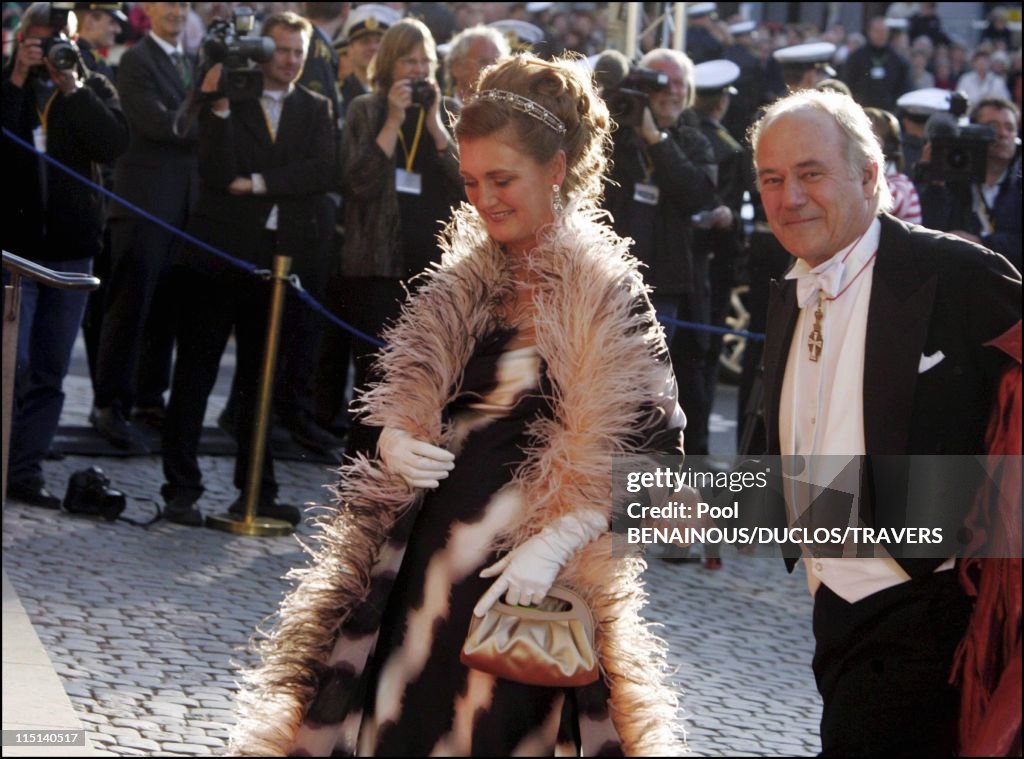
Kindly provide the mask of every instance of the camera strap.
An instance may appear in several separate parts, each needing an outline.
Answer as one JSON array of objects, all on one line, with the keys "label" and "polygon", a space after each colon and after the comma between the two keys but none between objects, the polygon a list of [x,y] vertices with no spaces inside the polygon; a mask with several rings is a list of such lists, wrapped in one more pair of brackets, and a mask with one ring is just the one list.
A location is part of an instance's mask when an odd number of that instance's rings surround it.
[{"label": "camera strap", "polygon": [[54,86],[53,90],[45,101],[42,110],[37,109],[38,118],[44,135],[48,133],[48,121],[51,108],[56,98],[60,94],[60,90]]},{"label": "camera strap", "polygon": [[405,171],[412,174],[415,159],[421,139],[425,115],[425,110],[420,106],[417,126],[414,135],[411,151],[407,148],[403,132],[400,128],[398,135],[405,157]]}]

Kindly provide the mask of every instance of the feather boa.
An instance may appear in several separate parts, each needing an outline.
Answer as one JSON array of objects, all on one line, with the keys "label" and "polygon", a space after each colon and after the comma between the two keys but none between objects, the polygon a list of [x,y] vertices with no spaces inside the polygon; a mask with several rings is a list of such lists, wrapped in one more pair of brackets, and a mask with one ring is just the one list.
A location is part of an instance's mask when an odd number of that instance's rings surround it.
[{"label": "feather boa", "polygon": [[[583,506],[611,511],[611,454],[635,451],[638,431],[657,424],[664,402],[664,339],[628,245],[598,219],[600,212],[569,208],[558,221],[545,229],[527,264],[534,291],[536,341],[554,388],[553,417],[536,422],[531,430],[536,444],[516,476],[529,506],[525,517],[493,547],[513,548],[559,517]],[[394,524],[423,495],[373,461],[360,456],[340,469],[336,513],[319,521],[312,564],[289,573],[296,585],[282,603],[274,629],[259,646],[263,664],[246,674],[231,751],[242,754],[277,755],[287,752],[317,688],[319,670],[330,655],[338,629],[367,594],[373,565]],[[442,411],[453,397],[478,340],[500,325],[498,304],[515,290],[504,252],[490,237],[475,210],[464,203],[441,236],[444,253],[440,265],[424,274],[423,285],[385,336],[387,345],[378,357],[382,380],[364,393],[356,406],[368,425],[400,427],[436,445],[446,445],[450,432],[442,422]],[[641,559],[612,556],[612,535],[606,534],[579,551],[562,570],[559,580],[585,597],[597,621],[596,641],[602,668],[611,691],[610,710],[627,755],[677,755],[686,748],[675,691],[668,685],[664,645],[639,615],[646,600],[641,574],[646,565]]]}]

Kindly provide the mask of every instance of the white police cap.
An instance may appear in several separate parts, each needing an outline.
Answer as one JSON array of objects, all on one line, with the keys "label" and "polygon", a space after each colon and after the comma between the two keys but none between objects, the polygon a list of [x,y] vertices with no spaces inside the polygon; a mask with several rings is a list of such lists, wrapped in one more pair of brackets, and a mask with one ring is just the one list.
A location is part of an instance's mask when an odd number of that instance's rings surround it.
[{"label": "white police cap", "polygon": [[728,30],[731,35],[736,36],[752,33],[757,26],[757,22],[752,20],[745,20],[728,25]]},{"label": "white police cap", "polygon": [[908,92],[899,97],[896,103],[897,107],[911,114],[922,116],[927,116],[939,112],[948,112],[950,108],[950,91],[934,87],[920,89]]},{"label": "white police cap", "polygon": [[687,3],[686,14],[690,17],[698,17],[714,13],[717,9],[717,3],[711,2],[699,2],[697,3]]},{"label": "white police cap", "polygon": [[739,66],[732,61],[724,59],[718,59],[697,64],[694,68],[694,75],[695,87],[698,92],[706,94],[727,90],[731,94],[737,94],[735,88],[729,86],[739,78],[741,71]]},{"label": "white police cap", "polygon": [[512,50],[527,50],[542,41],[544,37],[544,31],[539,27],[531,23],[517,19],[502,19],[490,23],[488,26],[497,30],[506,36]]},{"label": "white police cap", "polygon": [[347,18],[342,31],[342,37],[350,42],[366,34],[373,33],[382,34],[391,26],[403,18],[401,12],[391,7],[373,3],[367,3],[353,8]]},{"label": "white police cap", "polygon": [[712,14],[718,9],[718,3],[686,3],[686,15],[696,16]]},{"label": "white police cap", "polygon": [[820,68],[831,77],[835,76],[836,72],[829,64],[836,52],[836,46],[828,42],[809,42],[782,48],[773,52],[774,59],[784,66],[815,67]]}]

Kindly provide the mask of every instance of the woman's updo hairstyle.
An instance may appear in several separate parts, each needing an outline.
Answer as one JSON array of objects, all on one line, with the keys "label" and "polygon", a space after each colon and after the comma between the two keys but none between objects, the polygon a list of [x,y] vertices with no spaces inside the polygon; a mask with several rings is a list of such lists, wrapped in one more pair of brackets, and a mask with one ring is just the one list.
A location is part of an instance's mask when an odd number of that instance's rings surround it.
[{"label": "woman's updo hairstyle", "polygon": [[503,90],[528,98],[549,111],[566,125],[566,133],[560,134],[540,119],[515,109],[509,103],[474,97],[463,107],[454,134],[459,141],[490,136],[508,127],[512,130],[517,147],[541,164],[550,162],[561,148],[566,153],[566,176],[562,186],[563,195],[585,208],[598,205],[603,190],[602,179],[607,167],[607,151],[610,145],[608,109],[595,90],[590,76],[568,57],[548,62],[526,53],[501,60],[483,71],[476,91]]}]

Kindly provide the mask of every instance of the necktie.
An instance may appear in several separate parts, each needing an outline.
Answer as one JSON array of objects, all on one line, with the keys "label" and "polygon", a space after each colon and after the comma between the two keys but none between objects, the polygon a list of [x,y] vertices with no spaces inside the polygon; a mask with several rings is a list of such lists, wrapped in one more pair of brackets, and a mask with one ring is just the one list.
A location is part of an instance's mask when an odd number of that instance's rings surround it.
[{"label": "necktie", "polygon": [[170,57],[178,73],[179,79],[187,90],[191,83],[191,73],[187,62],[182,54],[178,52],[170,53]]},{"label": "necktie", "polygon": [[820,272],[808,272],[797,276],[797,300],[800,307],[804,308],[814,301],[819,292],[824,292],[827,297],[834,297],[838,292],[845,265],[841,260],[834,260],[831,266]]}]

